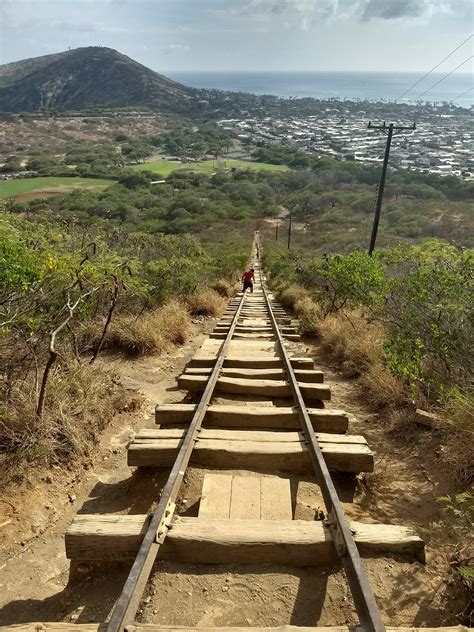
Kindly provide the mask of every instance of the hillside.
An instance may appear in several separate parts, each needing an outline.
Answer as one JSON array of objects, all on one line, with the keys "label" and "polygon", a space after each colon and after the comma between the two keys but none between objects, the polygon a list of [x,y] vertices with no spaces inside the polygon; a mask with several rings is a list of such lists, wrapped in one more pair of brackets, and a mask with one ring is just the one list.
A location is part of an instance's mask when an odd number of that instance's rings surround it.
[{"label": "hillside", "polygon": [[71,110],[87,107],[121,107],[138,106],[181,113],[190,111],[197,104],[198,92],[171,80],[155,72],[113,49],[102,47],[86,47],[60,53],[20,61],[0,66],[0,112],[31,112],[43,109]]}]

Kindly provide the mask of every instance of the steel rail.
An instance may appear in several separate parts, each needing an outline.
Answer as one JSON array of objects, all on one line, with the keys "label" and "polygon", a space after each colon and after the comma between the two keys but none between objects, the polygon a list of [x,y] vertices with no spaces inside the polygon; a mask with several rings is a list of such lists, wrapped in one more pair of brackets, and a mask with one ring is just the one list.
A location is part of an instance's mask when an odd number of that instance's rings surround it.
[{"label": "steel rail", "polygon": [[354,540],[352,532],[346,518],[317,439],[303,398],[269,299],[261,277],[261,271],[259,267],[260,282],[274,333],[277,340],[284,365],[297,408],[298,415],[300,419],[318,482],[319,482],[328,514],[327,524],[330,529],[335,548],[341,560],[347,578],[361,626],[369,632],[384,632],[385,628],[371,587]]},{"label": "steel rail", "polygon": [[191,422],[165,486],[162,491],[158,505],[152,517],[121,594],[112,612],[111,618],[106,628],[107,632],[123,632],[127,625],[132,625],[156,558],[169,528],[168,523],[172,516],[168,517],[170,505],[176,501],[199,431],[225,359],[226,353],[230,343],[246,297],[244,292],[237,308],[226,337],[220,349],[208,382]]}]

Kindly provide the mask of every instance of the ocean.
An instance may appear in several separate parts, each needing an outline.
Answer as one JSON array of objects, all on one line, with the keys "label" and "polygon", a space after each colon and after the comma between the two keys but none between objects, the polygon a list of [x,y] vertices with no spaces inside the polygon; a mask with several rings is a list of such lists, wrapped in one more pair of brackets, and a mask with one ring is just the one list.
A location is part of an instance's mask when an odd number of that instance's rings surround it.
[{"label": "ocean", "polygon": [[[233,72],[214,71],[210,72],[190,71],[168,71],[166,75],[186,85],[197,88],[210,88],[259,94],[268,94],[286,97],[302,97],[377,100],[395,100],[416,81],[421,77],[424,73],[402,72],[283,72],[276,71],[266,72]],[[463,107],[471,107],[474,99],[474,90],[468,91],[474,87],[473,75],[469,73],[454,73],[420,99],[433,102],[452,101]],[[400,102],[416,102],[419,96],[443,77],[443,73],[433,73],[407,94]]]}]

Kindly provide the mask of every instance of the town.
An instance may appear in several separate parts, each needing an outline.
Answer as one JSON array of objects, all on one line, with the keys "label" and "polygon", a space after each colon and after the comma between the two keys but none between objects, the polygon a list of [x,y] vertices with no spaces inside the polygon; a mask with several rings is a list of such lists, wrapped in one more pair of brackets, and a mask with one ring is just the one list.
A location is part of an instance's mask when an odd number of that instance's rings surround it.
[{"label": "town", "polygon": [[[343,160],[354,160],[369,163],[382,163],[387,136],[382,130],[368,129],[369,117],[362,101],[359,110],[355,111],[353,107],[341,108],[341,102],[335,106],[330,105],[317,115],[311,115],[280,118],[266,117],[245,117],[220,120],[218,124],[225,129],[234,132],[243,145],[269,143],[275,143],[295,146],[307,152]],[[412,108],[416,120],[403,120],[404,126],[415,122],[416,130],[394,133],[390,157],[390,165],[397,168],[410,169],[442,175],[453,175],[468,180],[474,179],[474,127],[472,123],[472,110],[456,108],[446,114],[445,108],[438,114],[431,106],[428,110]],[[378,124],[383,121],[372,121]]]}]

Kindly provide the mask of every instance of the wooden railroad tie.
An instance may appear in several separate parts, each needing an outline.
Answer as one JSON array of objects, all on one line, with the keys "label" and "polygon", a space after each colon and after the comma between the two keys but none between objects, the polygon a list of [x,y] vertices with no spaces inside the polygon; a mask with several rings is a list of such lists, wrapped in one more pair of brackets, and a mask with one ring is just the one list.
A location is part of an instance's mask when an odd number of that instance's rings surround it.
[{"label": "wooden railroad tie", "polygon": [[[258,429],[264,428],[273,429],[301,429],[301,424],[296,407],[260,406],[256,404],[243,406],[223,405],[212,405],[208,407],[204,421],[207,426],[241,428],[246,427]],[[314,429],[321,432],[343,434],[347,431],[348,423],[348,416],[344,411],[333,409],[317,409],[310,408],[308,410]],[[189,423],[197,407],[195,404],[160,404],[155,407],[155,420],[157,424],[164,425]]]},{"label": "wooden railroad tie", "polygon": [[[260,471],[279,470],[306,474],[311,471],[311,461],[302,433],[292,432],[234,430],[203,428],[200,433],[192,454],[191,463],[227,469],[238,468]],[[171,467],[174,462],[185,433],[184,429],[145,429],[138,432],[128,448],[128,465],[133,466],[158,467]],[[356,436],[318,433],[317,437],[320,443],[324,458],[330,470],[354,473],[373,471],[374,457],[364,437]]]},{"label": "wooden railroad tie", "polygon": [[[171,524],[160,557],[182,562],[210,564],[264,564],[275,563],[294,566],[332,566],[339,562],[328,527],[321,521],[292,520],[292,505],[289,480],[274,476],[264,477],[218,474],[207,474],[204,478],[198,518],[177,517]],[[102,561],[134,559],[148,524],[147,515],[118,516],[114,515],[77,515],[66,533],[66,553],[68,558],[76,560]],[[367,556],[378,554],[404,554],[424,562],[424,543],[412,529],[393,525],[367,524],[351,522],[356,543],[361,553]]]},{"label": "wooden railroad tie", "polygon": [[[286,625],[275,627],[238,627],[234,626],[224,627],[214,627],[208,626],[199,628],[180,626],[167,626],[155,624],[148,624],[136,623],[132,626],[127,626],[128,632],[363,632],[363,628],[357,625],[343,626],[301,627],[290,625]],[[107,632],[107,623],[98,624],[94,623],[79,624],[56,622],[32,622],[0,627],[0,632]],[[458,625],[459,626],[437,627],[402,627],[386,626],[386,632],[469,632],[474,628]]]},{"label": "wooden railroad tie", "polygon": [[[216,388],[217,393],[237,394],[255,396],[266,396],[272,398],[292,398],[292,391],[289,383],[283,380],[267,379],[250,379],[226,377],[219,377],[217,381]],[[320,384],[317,385],[304,382],[298,384],[305,400],[312,402],[324,400],[330,400],[331,392],[329,386]],[[208,381],[207,375],[193,375],[184,373],[178,379],[178,388],[192,392],[199,393],[204,391]]]},{"label": "wooden railroad tie", "polygon": [[[273,369],[224,367],[221,372],[222,377],[240,378],[247,379],[278,380],[285,380],[286,376],[286,372],[282,369],[274,368]],[[322,371],[302,369],[295,369],[295,374],[299,382],[310,383],[324,383],[324,375]],[[192,367],[187,367],[182,375],[200,375],[209,376],[211,372],[212,368]]]}]

